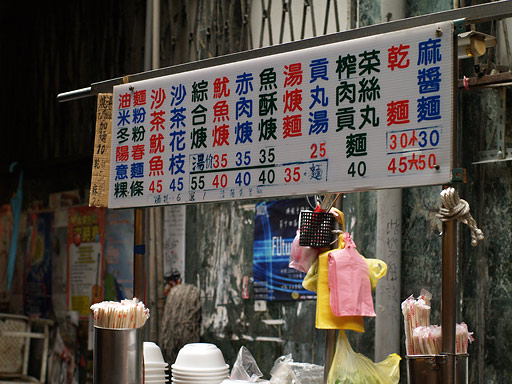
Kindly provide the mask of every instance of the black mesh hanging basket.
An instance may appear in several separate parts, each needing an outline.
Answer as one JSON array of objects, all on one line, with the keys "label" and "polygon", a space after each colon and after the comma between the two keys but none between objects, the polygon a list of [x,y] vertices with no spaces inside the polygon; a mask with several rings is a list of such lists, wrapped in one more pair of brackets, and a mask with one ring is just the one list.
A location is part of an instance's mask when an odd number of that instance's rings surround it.
[{"label": "black mesh hanging basket", "polygon": [[331,213],[326,212],[301,211],[300,216],[300,229],[299,246],[306,246],[318,248],[323,248],[329,246],[333,240],[334,217]]}]

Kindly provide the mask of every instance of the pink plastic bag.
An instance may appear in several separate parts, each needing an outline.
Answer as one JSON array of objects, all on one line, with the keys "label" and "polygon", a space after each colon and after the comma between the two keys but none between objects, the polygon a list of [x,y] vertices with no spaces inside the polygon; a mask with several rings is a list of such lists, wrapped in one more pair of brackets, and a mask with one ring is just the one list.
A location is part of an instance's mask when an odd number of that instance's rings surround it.
[{"label": "pink plastic bag", "polygon": [[307,273],[312,264],[314,263],[318,256],[318,249],[310,247],[299,246],[299,237],[300,231],[297,229],[297,233],[292,243],[290,256],[289,267],[301,272]]},{"label": "pink plastic bag", "polygon": [[337,250],[329,253],[328,260],[328,278],[330,294],[330,304],[332,312],[336,316],[376,316],[372,299],[368,265],[364,258],[356,251],[356,246],[349,233],[345,232],[343,236],[345,243],[345,249]]}]

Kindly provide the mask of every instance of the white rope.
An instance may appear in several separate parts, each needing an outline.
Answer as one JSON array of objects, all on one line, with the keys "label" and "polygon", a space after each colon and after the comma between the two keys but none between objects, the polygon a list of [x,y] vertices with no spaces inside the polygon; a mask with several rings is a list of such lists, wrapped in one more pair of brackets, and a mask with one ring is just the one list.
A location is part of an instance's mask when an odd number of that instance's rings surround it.
[{"label": "white rope", "polygon": [[469,226],[471,233],[472,240],[471,242],[472,246],[476,246],[478,242],[484,239],[484,234],[477,226],[476,222],[470,213],[470,207],[468,202],[460,198],[455,189],[450,187],[451,188],[444,189],[441,193],[442,202],[443,204],[436,216],[443,222],[455,220]]}]

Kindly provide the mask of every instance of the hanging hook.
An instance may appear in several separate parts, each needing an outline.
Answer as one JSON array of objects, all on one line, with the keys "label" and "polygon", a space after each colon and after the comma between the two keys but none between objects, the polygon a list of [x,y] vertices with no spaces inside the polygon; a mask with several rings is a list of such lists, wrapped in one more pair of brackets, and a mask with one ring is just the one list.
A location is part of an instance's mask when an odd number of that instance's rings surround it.
[{"label": "hanging hook", "polygon": [[334,215],[334,216],[337,220],[341,226],[343,233],[345,230],[345,220],[343,212],[342,213],[339,209],[332,207],[329,212]]}]

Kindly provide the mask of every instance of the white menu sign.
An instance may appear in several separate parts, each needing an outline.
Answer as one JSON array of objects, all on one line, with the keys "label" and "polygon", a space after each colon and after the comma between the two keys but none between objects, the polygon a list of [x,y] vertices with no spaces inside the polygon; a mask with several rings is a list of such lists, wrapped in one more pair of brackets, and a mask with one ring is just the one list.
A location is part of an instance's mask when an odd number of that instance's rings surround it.
[{"label": "white menu sign", "polygon": [[115,208],[226,200],[440,184],[451,179],[453,86],[453,27],[451,21],[392,33],[336,43],[176,74],[114,87],[109,208]]}]

